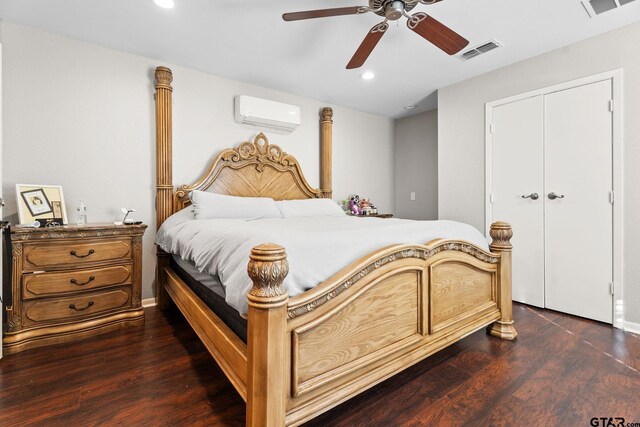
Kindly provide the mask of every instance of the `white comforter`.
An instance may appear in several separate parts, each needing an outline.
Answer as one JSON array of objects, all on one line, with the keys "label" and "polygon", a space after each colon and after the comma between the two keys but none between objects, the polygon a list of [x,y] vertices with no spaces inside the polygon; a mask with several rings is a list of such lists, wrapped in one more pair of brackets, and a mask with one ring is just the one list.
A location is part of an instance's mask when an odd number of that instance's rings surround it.
[{"label": "white comforter", "polygon": [[324,217],[277,219],[263,219],[250,221],[230,219],[195,220],[192,215],[185,215],[183,211],[168,219],[158,232],[156,243],[167,252],[175,254],[195,264],[201,272],[218,276],[224,287],[226,302],[245,316],[248,308],[246,295],[252,285],[246,269],[252,247],[268,242],[278,244],[286,248],[290,271],[284,282],[290,296],[295,296],[319,284],[350,263],[369,253],[389,245],[401,243],[412,243],[423,244],[436,238],[449,238],[467,241],[488,250],[486,239],[478,230],[469,225],[451,221],[418,221],[394,219],[339,217]]}]

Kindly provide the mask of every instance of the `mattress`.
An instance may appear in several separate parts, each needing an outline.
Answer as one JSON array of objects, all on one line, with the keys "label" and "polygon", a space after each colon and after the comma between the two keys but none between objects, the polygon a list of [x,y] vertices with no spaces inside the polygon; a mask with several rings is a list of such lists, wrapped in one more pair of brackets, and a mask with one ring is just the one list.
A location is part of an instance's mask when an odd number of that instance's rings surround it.
[{"label": "mattress", "polygon": [[174,254],[172,256],[173,262],[194,280],[198,282],[220,297],[224,300],[225,296],[225,292],[220,279],[216,276],[201,272],[194,264],[195,263],[184,260],[179,256]]},{"label": "mattress", "polygon": [[237,310],[227,304],[224,298],[224,291],[218,279],[212,276],[201,273],[194,265],[175,255],[171,258],[170,266],[173,270],[196,295],[243,341],[247,343],[247,320],[240,316]]}]

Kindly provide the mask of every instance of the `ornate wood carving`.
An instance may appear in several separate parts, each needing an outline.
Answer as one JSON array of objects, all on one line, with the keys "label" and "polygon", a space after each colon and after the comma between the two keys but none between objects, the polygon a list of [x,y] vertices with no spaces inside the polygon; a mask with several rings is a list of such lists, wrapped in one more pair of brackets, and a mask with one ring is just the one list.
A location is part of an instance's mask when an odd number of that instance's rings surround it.
[{"label": "ornate wood carving", "polygon": [[[156,67],[155,77],[156,129],[156,227],[159,228],[164,221],[173,213],[172,150],[172,88],[171,83],[173,79],[172,72],[168,67]],[[156,272],[156,295],[158,306],[163,309],[167,307],[169,299],[164,287],[165,280],[163,267],[168,264],[162,250],[157,248],[158,262]]]},{"label": "ornate wood carving", "polygon": [[121,236],[133,236],[139,233],[140,226],[123,226],[117,228],[106,230],[86,230],[63,227],[56,227],[48,228],[44,233],[42,229],[21,229],[21,235],[20,240],[28,241],[33,240],[60,239],[86,238],[112,236],[116,237]]},{"label": "ornate wood carving", "polygon": [[140,250],[142,247],[142,237],[140,236],[134,236],[132,240],[132,243],[134,250]]},{"label": "ornate wood carving", "polygon": [[332,198],[332,139],[333,109],[326,107],[321,110],[321,183],[320,185],[324,198]]},{"label": "ornate wood carving", "polygon": [[22,329],[22,322],[19,316],[13,311],[13,307],[7,307],[6,310],[7,316],[7,320],[8,332],[11,332]]},{"label": "ornate wood carving", "polygon": [[280,246],[273,244],[262,244],[252,249],[248,266],[248,274],[254,284],[253,288],[250,290],[249,295],[260,298],[268,298],[279,297],[286,294],[286,290],[281,285],[288,273],[288,263],[286,257],[285,249]]},{"label": "ornate wood carving", "polygon": [[486,252],[479,248],[471,244],[460,241],[442,241],[431,247],[420,245],[416,245],[409,247],[403,246],[403,249],[382,256],[364,267],[344,280],[338,282],[330,289],[315,299],[303,305],[297,306],[290,304],[288,310],[288,318],[293,319],[310,312],[334,298],[374,271],[391,262],[405,258],[414,258],[426,260],[444,251],[456,251],[468,254],[484,262],[495,264],[499,262],[500,256]]},{"label": "ornate wood carving", "polygon": [[306,180],[296,159],[282,150],[279,146],[270,143],[265,135],[261,133],[254,140],[241,143],[238,147],[224,150],[218,154],[209,168],[195,184],[180,186],[174,195],[174,210],[178,211],[189,204],[188,194],[193,190],[210,191],[221,194],[239,196],[262,197],[269,197],[279,200],[314,198],[322,198],[322,192],[311,187]]},{"label": "ornate wood carving", "polygon": [[171,83],[173,79],[172,72],[169,68],[163,67],[157,67],[155,73],[155,81],[156,92],[155,96],[156,110],[156,142],[157,146],[156,179],[157,194],[156,203],[156,224],[158,228],[172,213],[172,193],[173,189],[172,178],[172,90]]},{"label": "ornate wood carving", "polygon": [[490,246],[492,251],[501,252],[506,251],[510,251],[512,247],[510,240],[513,236],[513,232],[510,225],[504,222],[496,222],[491,225],[490,231],[490,235],[493,240]]},{"label": "ornate wood carving", "polygon": [[[21,288],[23,264],[23,244],[20,242],[12,242],[12,275],[11,279],[12,283],[13,302],[11,307],[7,307],[7,315],[8,331],[11,332],[22,330],[22,309]],[[11,236],[14,240],[15,233]]]}]

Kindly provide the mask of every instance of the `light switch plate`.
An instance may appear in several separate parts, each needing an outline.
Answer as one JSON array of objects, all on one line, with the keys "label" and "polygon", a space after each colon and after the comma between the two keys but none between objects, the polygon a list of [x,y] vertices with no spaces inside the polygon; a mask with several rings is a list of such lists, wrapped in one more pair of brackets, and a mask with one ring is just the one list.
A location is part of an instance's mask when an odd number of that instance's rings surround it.
[{"label": "light switch plate", "polygon": [[411,201],[415,201],[416,199],[416,194],[415,192],[411,192],[410,195],[410,199]]}]

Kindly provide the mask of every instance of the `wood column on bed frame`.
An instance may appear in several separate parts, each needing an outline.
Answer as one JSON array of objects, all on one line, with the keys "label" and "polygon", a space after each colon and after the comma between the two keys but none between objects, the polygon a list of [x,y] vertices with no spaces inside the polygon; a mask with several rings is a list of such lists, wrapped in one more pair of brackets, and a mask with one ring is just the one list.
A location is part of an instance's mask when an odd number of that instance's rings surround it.
[{"label": "wood column on bed frame", "polygon": [[248,269],[248,273],[254,285],[247,295],[249,306],[248,310],[247,351],[247,373],[246,426],[283,426],[285,422],[287,388],[286,387],[286,336],[288,293],[281,285],[288,273],[288,265],[285,249],[278,245],[268,243],[252,248]]},{"label": "wood column on bed frame", "polygon": [[[169,68],[160,66],[155,69],[155,76],[156,134],[157,161],[156,168],[156,225],[158,229],[162,224],[173,212],[172,154],[172,88],[171,83],[173,79],[172,72]],[[169,266],[170,255],[157,247],[156,294],[157,305],[162,309],[166,308],[169,303],[169,298],[163,285],[165,281],[165,267]]]},{"label": "wood column on bed frame", "polygon": [[490,230],[490,234],[492,241],[489,248],[492,252],[501,254],[501,260],[498,272],[498,279],[501,284],[497,289],[498,292],[497,299],[501,312],[501,318],[492,325],[489,329],[490,334],[499,338],[508,340],[512,340],[517,337],[517,333],[513,325],[512,304],[512,246],[510,240],[513,236],[513,232],[510,224],[498,221],[492,224]]},{"label": "wood column on bed frame", "polygon": [[324,198],[332,198],[332,136],[333,112],[331,108],[326,107],[321,110],[321,179],[320,188]]}]

